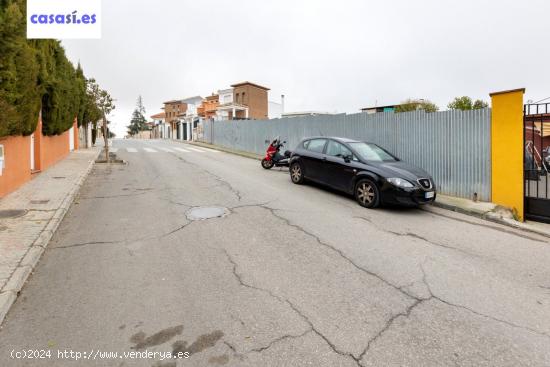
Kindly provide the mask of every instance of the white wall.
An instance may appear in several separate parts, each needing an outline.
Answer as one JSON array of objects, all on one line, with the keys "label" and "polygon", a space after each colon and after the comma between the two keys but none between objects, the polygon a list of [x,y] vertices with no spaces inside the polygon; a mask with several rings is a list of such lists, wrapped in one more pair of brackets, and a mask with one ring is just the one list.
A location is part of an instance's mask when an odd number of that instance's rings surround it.
[{"label": "white wall", "polygon": [[220,90],[218,91],[219,97],[219,104],[233,103],[233,89],[227,89],[225,90]]},{"label": "white wall", "polygon": [[268,117],[269,119],[280,118],[283,112],[283,107],[281,103],[280,103],[269,101],[268,104]]}]

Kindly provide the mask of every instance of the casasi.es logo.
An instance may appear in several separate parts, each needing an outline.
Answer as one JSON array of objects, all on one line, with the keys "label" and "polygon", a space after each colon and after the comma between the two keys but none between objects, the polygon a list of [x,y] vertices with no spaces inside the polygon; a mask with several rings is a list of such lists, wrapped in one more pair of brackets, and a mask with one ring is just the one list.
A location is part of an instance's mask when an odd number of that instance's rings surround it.
[{"label": "casasi.es logo", "polygon": [[56,0],[52,1],[44,0],[27,0],[27,38],[32,39],[96,39],[101,38],[101,0]]}]

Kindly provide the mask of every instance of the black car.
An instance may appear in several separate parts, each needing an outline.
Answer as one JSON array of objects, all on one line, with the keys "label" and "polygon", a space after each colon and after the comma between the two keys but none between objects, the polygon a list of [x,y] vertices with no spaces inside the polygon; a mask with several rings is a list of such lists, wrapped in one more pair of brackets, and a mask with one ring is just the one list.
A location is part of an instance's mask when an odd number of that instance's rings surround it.
[{"label": "black car", "polygon": [[290,162],[290,174],[292,182],[296,184],[301,184],[307,179],[353,195],[359,204],[368,208],[374,208],[382,204],[391,204],[414,205],[431,203],[435,200],[436,192],[434,181],[429,174],[419,168],[401,161],[397,158],[376,144],[357,141],[349,139],[332,137],[313,137],[302,140],[292,154]]}]

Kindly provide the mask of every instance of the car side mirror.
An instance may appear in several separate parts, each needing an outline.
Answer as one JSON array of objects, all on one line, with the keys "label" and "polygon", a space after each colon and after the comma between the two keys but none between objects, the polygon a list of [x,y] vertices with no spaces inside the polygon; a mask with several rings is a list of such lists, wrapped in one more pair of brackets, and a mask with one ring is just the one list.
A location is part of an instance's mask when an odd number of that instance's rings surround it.
[{"label": "car side mirror", "polygon": [[347,163],[351,162],[352,158],[352,155],[347,154],[349,155],[344,155],[343,158],[346,163]]}]

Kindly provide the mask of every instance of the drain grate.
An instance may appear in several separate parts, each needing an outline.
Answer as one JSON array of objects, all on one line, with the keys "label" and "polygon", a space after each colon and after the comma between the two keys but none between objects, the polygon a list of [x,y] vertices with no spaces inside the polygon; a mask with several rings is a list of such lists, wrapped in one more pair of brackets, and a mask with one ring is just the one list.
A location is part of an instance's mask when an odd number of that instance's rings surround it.
[{"label": "drain grate", "polygon": [[224,217],[230,213],[228,209],[224,207],[196,207],[189,210],[186,215],[188,219],[193,221],[200,220],[204,220],[213,218]]},{"label": "drain grate", "polygon": [[19,209],[8,209],[6,210],[0,210],[0,219],[13,218],[19,217],[25,215],[27,212],[27,210]]}]

